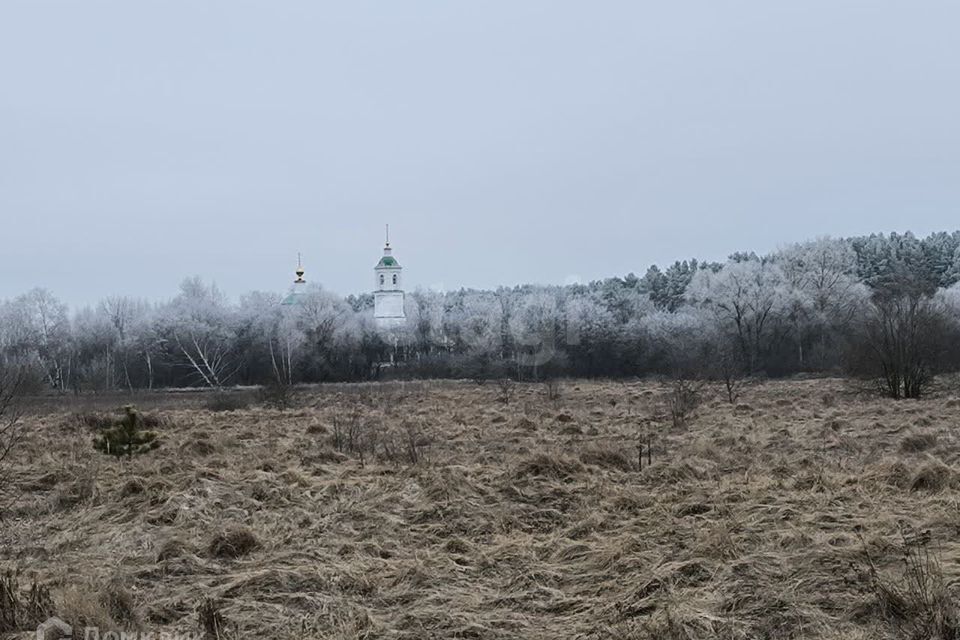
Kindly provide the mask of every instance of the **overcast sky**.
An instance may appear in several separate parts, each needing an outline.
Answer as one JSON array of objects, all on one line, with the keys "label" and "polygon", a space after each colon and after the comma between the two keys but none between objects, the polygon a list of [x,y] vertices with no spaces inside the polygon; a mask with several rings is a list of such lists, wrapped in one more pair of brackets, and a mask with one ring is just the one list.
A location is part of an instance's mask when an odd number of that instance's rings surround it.
[{"label": "overcast sky", "polygon": [[0,0],[0,299],[43,285],[75,306],[115,293],[168,299],[185,276],[203,275],[234,296],[250,290],[286,290],[300,250],[311,280],[343,294],[370,290],[387,223],[409,287],[484,287],[527,282],[558,283],[620,275],[684,257],[720,259],[737,249],[768,251],[795,239],[911,229],[919,234],[960,227],[960,37],[960,5],[954,2],[801,1],[433,1],[84,1]]}]

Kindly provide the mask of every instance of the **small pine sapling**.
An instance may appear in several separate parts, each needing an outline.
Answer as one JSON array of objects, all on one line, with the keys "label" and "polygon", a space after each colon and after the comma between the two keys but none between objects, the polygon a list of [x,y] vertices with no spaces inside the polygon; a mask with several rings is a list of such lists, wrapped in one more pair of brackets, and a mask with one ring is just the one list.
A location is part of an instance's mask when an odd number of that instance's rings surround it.
[{"label": "small pine sapling", "polygon": [[118,457],[126,456],[131,457],[135,454],[141,454],[153,450],[159,446],[158,436],[155,432],[143,430],[143,418],[139,411],[132,405],[124,406],[125,416],[112,427],[102,432],[94,441],[94,447],[101,452]]}]

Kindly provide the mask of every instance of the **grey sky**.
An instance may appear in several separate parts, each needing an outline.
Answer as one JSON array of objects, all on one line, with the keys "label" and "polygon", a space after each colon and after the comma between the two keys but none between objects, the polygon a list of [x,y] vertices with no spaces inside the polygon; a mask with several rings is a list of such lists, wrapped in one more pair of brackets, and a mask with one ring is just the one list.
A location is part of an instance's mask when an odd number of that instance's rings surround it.
[{"label": "grey sky", "polygon": [[817,236],[913,229],[917,233],[960,227],[960,88],[960,4],[946,2],[736,1],[671,2],[451,1],[320,2],[0,0],[0,299],[42,284],[74,305],[116,293],[168,298],[184,276],[201,274],[235,296],[252,289],[284,290],[291,280],[297,250],[304,253],[309,279],[342,293],[370,290],[385,223],[390,222],[397,257],[406,268],[407,286],[479,287],[619,275],[688,256],[718,259],[737,249],[770,250],[785,242]]}]

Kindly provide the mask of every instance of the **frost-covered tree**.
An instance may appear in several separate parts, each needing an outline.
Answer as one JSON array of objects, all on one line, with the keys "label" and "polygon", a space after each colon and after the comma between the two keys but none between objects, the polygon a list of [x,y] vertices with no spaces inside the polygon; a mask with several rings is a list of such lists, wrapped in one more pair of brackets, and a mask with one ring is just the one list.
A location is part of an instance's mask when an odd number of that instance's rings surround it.
[{"label": "frost-covered tree", "polygon": [[819,239],[790,246],[772,257],[782,270],[788,283],[795,293],[789,315],[794,326],[794,336],[798,347],[800,367],[805,366],[804,352],[811,347],[816,351],[818,364],[825,366],[832,361],[829,354],[837,352],[837,337],[845,332],[856,315],[862,312],[870,291],[856,278],[857,256],[850,242],[829,238]]},{"label": "frost-covered tree", "polygon": [[621,324],[625,324],[635,317],[651,310],[654,306],[651,301],[654,296],[666,296],[667,281],[665,277],[654,264],[642,280],[631,274],[623,278],[610,278],[603,281],[591,284],[590,290],[595,300],[603,305],[615,321]]},{"label": "frost-covered tree", "polygon": [[780,267],[771,261],[745,260],[740,262],[730,262],[721,271],[714,273],[709,270],[700,270],[691,283],[688,295],[691,303],[714,313],[724,328],[733,332],[736,337],[745,363],[749,371],[757,371],[764,363],[764,359],[784,336],[786,329],[784,321],[788,310],[796,299]]},{"label": "frost-covered tree", "polygon": [[133,384],[131,371],[132,365],[131,360],[136,359],[138,343],[136,331],[145,320],[146,316],[150,314],[150,305],[145,301],[123,296],[111,296],[101,301],[97,308],[98,313],[106,318],[112,327],[115,334],[114,352],[112,354],[112,363],[118,370],[117,374],[125,387],[132,390]]},{"label": "frost-covered tree", "polygon": [[457,337],[460,343],[467,351],[482,355],[486,358],[492,358],[502,352],[501,335],[501,306],[494,296],[488,293],[470,292],[462,296],[457,307],[446,314],[446,323],[458,327]]},{"label": "frost-covered tree", "polygon": [[555,368],[561,364],[565,357],[563,350],[563,328],[557,289],[553,288],[531,287],[519,297],[509,323],[510,333],[516,349],[515,357],[517,365],[518,377],[523,377],[528,370],[534,379],[539,379],[541,371],[548,367]]},{"label": "frost-covered tree", "polygon": [[179,295],[158,313],[158,329],[175,364],[185,370],[208,387],[219,388],[231,381],[239,368],[240,355],[236,353],[237,328],[235,312],[219,289],[213,284],[208,285],[199,278],[189,278],[182,283]]},{"label": "frost-covered tree", "polygon": [[960,324],[960,282],[948,288],[938,291],[937,296],[937,300],[943,307],[947,314],[948,319],[956,324]]},{"label": "frost-covered tree", "polygon": [[932,294],[939,285],[942,276],[937,271],[937,265],[925,243],[908,232],[904,234],[891,233],[888,237],[881,234],[852,239],[852,245],[857,254],[857,276],[874,291],[892,293],[907,291],[913,293]]},{"label": "frost-covered tree", "polygon": [[339,353],[346,337],[343,333],[352,311],[343,299],[317,285],[311,285],[295,307],[296,325],[304,336],[304,347],[309,368],[317,380],[327,380],[335,371]]},{"label": "frost-covered tree", "polygon": [[960,245],[960,235],[944,232],[937,232],[928,236],[921,241],[921,246],[925,260],[924,267],[930,271],[930,278],[939,287],[948,287],[957,281],[952,278],[952,270],[956,253]]},{"label": "frost-covered tree", "polygon": [[162,325],[160,321],[161,315],[157,307],[145,303],[137,307],[137,312],[128,326],[126,332],[130,353],[135,354],[138,363],[142,363],[142,378],[139,384],[153,390],[156,380],[158,359],[164,354],[164,339],[161,331]]},{"label": "frost-covered tree", "polygon": [[67,307],[46,289],[36,288],[5,305],[2,321],[8,352],[33,363],[42,374],[51,388],[65,390],[68,382],[71,359],[71,328]]},{"label": "frost-covered tree", "polygon": [[253,292],[242,297],[237,312],[238,340],[246,355],[244,363],[248,379],[260,382],[287,386],[297,382],[299,360],[303,357],[305,337],[298,324],[297,305],[281,305],[281,296],[276,293]]},{"label": "frost-covered tree", "polygon": [[618,322],[611,311],[597,299],[585,292],[578,295],[570,296],[565,303],[565,342],[564,347],[570,359],[571,369],[584,372],[588,375],[617,375],[637,371],[639,360],[639,343],[632,325]]},{"label": "frost-covered tree", "polygon": [[[53,389],[113,389],[196,384],[215,387],[227,384],[366,379],[377,376],[382,363],[391,363],[391,375],[410,376],[531,377],[557,373],[612,376],[668,373],[677,368],[679,346],[700,358],[701,375],[721,376],[723,371],[765,371],[773,376],[808,370],[831,371],[847,361],[878,305],[904,295],[927,299],[939,289],[935,300],[956,317],[954,285],[960,281],[960,232],[918,238],[910,234],[882,234],[846,239],[823,238],[793,245],[766,257],[740,251],[723,265],[692,259],[649,269],[642,278],[632,274],[564,287],[522,286],[448,292],[416,291],[406,296],[407,325],[384,334],[375,324],[370,293],[342,298],[314,286],[293,305],[281,305],[277,293],[250,293],[234,305],[214,287],[194,278],[185,282],[175,299],[157,306],[123,297],[111,297],[72,314],[51,293],[38,289],[0,305],[0,357],[28,366]],[[953,338],[941,338],[948,352]]]},{"label": "frost-covered tree", "polygon": [[86,389],[103,390],[116,388],[116,369],[114,359],[116,355],[119,339],[116,329],[107,316],[96,309],[86,308],[75,314],[72,324],[73,336],[72,343],[72,373],[69,383],[74,390],[79,391]]},{"label": "frost-covered tree", "polygon": [[445,303],[443,294],[433,291],[419,289],[408,295],[406,313],[410,323],[410,330],[412,334],[412,342],[418,353],[429,356],[437,349],[444,349],[448,346],[446,334],[444,330],[445,321],[444,316]]},{"label": "frost-covered tree", "polygon": [[954,253],[952,262],[944,278],[944,283],[942,286],[947,287],[951,287],[960,282],[960,246],[958,246]]},{"label": "frost-covered tree", "polygon": [[709,348],[715,341],[714,332],[717,326],[710,314],[704,308],[688,307],[677,312],[658,311],[643,318],[640,322],[648,353],[660,363],[660,369],[676,378],[691,378],[709,375]]}]

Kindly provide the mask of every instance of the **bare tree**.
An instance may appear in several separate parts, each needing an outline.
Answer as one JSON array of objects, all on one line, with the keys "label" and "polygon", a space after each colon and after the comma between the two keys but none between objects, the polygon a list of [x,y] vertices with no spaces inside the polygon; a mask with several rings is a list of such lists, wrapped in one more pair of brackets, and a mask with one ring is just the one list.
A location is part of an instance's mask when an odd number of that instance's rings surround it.
[{"label": "bare tree", "polygon": [[894,399],[920,399],[928,388],[938,365],[946,334],[946,319],[941,306],[928,296],[910,292],[893,295],[882,295],[875,297],[865,329],[866,345],[880,378],[884,393]]},{"label": "bare tree", "polygon": [[783,335],[783,319],[795,298],[795,293],[786,281],[782,271],[776,264],[754,260],[728,263],[718,274],[708,270],[699,271],[694,277],[687,295],[694,304],[710,309],[715,313],[722,326],[728,327],[735,333],[745,363],[749,372],[756,372],[763,363],[763,358]]},{"label": "bare tree", "polygon": [[509,405],[510,402],[514,395],[514,385],[513,380],[507,377],[498,379],[497,383],[499,392],[498,400],[505,405]]},{"label": "bare tree", "polygon": [[722,381],[726,398],[730,404],[735,404],[740,395],[744,380],[744,366],[740,352],[731,341],[719,336],[719,344],[717,345],[713,373]]},{"label": "bare tree", "polygon": [[[781,268],[787,281],[794,291],[789,308],[789,317],[793,322],[800,367],[806,366],[808,360],[816,366],[822,367],[835,361],[837,337],[848,331],[851,324],[862,312],[869,299],[869,289],[856,277],[857,255],[849,241],[826,238],[819,238],[812,241],[795,244],[780,251],[772,257]],[[811,354],[805,355],[805,344],[809,345]]]},{"label": "bare tree", "polygon": [[666,398],[670,413],[673,426],[677,428],[686,427],[693,412],[700,406],[702,382],[686,378],[680,375],[671,384]]},{"label": "bare tree", "polygon": [[24,391],[26,376],[23,368],[10,366],[0,361],[0,507],[4,507],[13,497],[13,491],[10,479],[11,458],[15,449],[24,437],[24,430],[22,420],[22,413],[21,398]]}]

